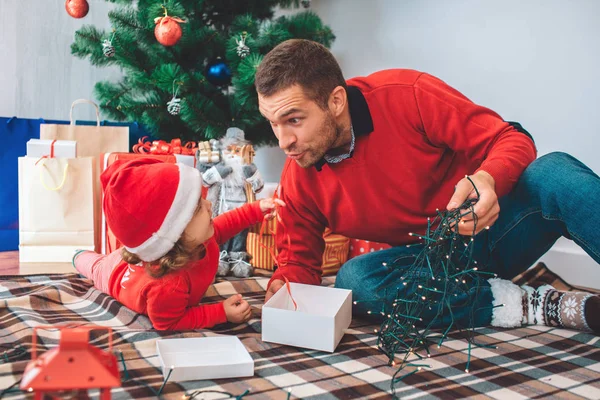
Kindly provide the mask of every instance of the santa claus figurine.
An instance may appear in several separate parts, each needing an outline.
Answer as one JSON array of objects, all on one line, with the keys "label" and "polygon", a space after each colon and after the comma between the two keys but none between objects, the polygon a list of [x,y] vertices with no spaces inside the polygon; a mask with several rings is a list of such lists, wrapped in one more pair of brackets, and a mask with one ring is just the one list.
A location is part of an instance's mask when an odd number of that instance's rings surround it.
[{"label": "santa claus figurine", "polygon": [[[229,128],[224,138],[219,141],[211,141],[210,146],[209,157],[206,156],[207,152],[198,151],[197,156],[198,160],[197,165],[202,174],[203,184],[209,188],[207,197],[213,204],[213,217],[246,204],[249,200],[246,187],[248,183],[252,193],[258,193],[264,188],[264,182],[255,164],[246,160],[237,150],[250,143],[245,140],[244,132],[238,128]],[[254,269],[250,262],[250,256],[246,250],[246,244],[248,229],[240,233],[225,243],[221,245],[221,254],[217,276],[231,275],[242,278],[253,276]]]}]

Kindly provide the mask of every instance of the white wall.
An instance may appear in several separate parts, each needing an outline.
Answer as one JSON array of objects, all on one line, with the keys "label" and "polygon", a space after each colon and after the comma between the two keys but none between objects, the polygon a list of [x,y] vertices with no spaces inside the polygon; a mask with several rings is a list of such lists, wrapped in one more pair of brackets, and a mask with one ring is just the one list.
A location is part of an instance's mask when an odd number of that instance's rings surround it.
[{"label": "white wall", "polygon": [[[519,121],[535,138],[540,155],[557,150],[566,151],[583,161],[596,172],[600,172],[600,121],[598,117],[600,104],[600,24],[596,21],[600,15],[600,0],[580,0],[568,2],[563,0],[450,0],[312,0],[312,7],[333,30],[337,37],[331,50],[340,61],[346,77],[365,75],[384,68],[412,68],[432,73],[462,92],[473,101],[493,109],[505,119]],[[600,266],[569,241],[561,240],[543,260],[554,270],[573,284],[600,288]]]},{"label": "white wall", "polygon": [[600,142],[600,120],[597,115],[600,104],[600,24],[596,21],[600,15],[600,0],[582,0],[570,2],[562,0],[497,0],[493,1],[463,0],[442,1],[436,0],[313,0],[313,7],[338,36],[331,49],[340,61],[347,77],[367,74],[383,68],[413,68],[434,74],[462,92],[473,101],[494,109],[505,119],[520,121],[535,137],[540,154],[556,150],[568,151],[600,173],[600,158],[597,153]]},{"label": "white wall", "polygon": [[[556,150],[564,150],[581,159],[596,171],[600,171],[600,157],[596,156],[600,126],[597,112],[600,101],[600,46],[597,42],[600,32],[596,19],[600,12],[600,2],[593,0],[566,2],[562,0],[497,0],[484,2],[476,0],[312,0],[312,7],[333,30],[337,37],[332,49],[340,61],[346,76],[364,75],[382,68],[401,67],[420,69],[437,75],[475,101],[494,109],[507,119],[520,121],[535,137],[541,154]],[[90,0],[90,11],[86,19],[76,20],[67,15],[61,0],[0,0],[0,116],[38,117],[67,119],[70,103],[78,97],[91,98],[94,82],[119,77],[117,68],[96,68],[70,54],[70,47],[75,31],[84,23],[108,28],[107,12],[113,5],[103,0]],[[283,159],[270,150],[264,167],[280,168]],[[92,111],[83,109],[77,112],[77,118],[92,118]]]},{"label": "white wall", "polygon": [[[398,67],[419,69],[438,76],[476,102],[494,109],[506,119],[520,121],[535,137],[540,154],[558,150],[569,152],[600,172],[600,159],[597,155],[600,130],[598,111],[600,103],[600,46],[597,42],[600,35],[600,25],[596,21],[600,13],[600,0],[530,0],[526,2],[515,0],[312,0],[312,7],[333,30],[337,37],[332,50],[340,61],[346,76],[364,75],[380,69]],[[63,0],[0,0],[0,115],[52,119],[67,119],[71,100],[91,97],[94,82],[119,77],[118,69],[98,69],[70,54],[70,46],[75,31],[84,23],[108,28],[107,12],[113,5],[103,0],[90,0],[90,13],[82,20],[73,19],[65,13]],[[285,158],[278,149],[258,149],[256,161],[267,181],[277,181]],[[576,275],[584,284],[600,286],[600,273],[597,265],[583,256],[572,263],[587,266],[589,272]],[[78,119],[92,119],[92,110],[81,109],[75,114]],[[560,246],[576,255],[578,250],[564,241]],[[597,280],[590,284],[590,277]]]},{"label": "white wall", "polygon": [[[119,77],[118,68],[95,68],[86,60],[82,60],[71,55],[70,48],[76,30],[85,24],[92,24],[102,28],[109,28],[108,12],[114,5],[103,0],[90,0],[90,11],[84,19],[74,19],[67,14],[64,7],[64,1],[52,0],[0,0],[0,116],[16,116],[26,118],[68,119],[70,106],[73,100],[80,98],[92,98],[93,86],[97,81]],[[92,109],[85,107],[75,113],[76,119],[91,119],[94,115]]]}]

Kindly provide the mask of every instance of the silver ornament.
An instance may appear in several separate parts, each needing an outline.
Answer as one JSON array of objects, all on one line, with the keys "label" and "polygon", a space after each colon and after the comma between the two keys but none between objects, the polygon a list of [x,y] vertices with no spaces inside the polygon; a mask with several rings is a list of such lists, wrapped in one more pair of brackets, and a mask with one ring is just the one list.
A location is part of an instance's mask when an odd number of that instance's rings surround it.
[{"label": "silver ornament", "polygon": [[240,40],[236,39],[237,47],[236,52],[237,50],[237,53],[240,58],[244,58],[250,54],[250,49],[245,43],[245,39],[246,39],[245,35],[240,35]]},{"label": "silver ornament", "polygon": [[301,3],[304,8],[309,8],[311,4],[311,0],[301,0]]},{"label": "silver ornament", "polygon": [[180,103],[181,99],[174,96],[167,104],[167,111],[172,115],[177,115],[180,113],[181,107]]},{"label": "silver ornament", "polygon": [[115,54],[115,49],[113,45],[112,47],[112,42],[109,40],[107,39],[106,38],[102,44],[102,50],[104,55],[109,58],[114,56]]}]

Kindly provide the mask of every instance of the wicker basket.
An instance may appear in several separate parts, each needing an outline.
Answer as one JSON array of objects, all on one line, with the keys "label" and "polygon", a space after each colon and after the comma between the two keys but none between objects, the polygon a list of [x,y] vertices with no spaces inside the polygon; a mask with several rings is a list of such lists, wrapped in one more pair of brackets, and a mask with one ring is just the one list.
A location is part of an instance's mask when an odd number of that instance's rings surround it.
[{"label": "wicker basket", "polygon": [[[324,275],[335,275],[340,268],[348,260],[349,244],[349,239],[344,236],[336,234],[332,234],[330,230],[327,229],[324,234],[325,244],[325,249],[323,255],[322,269]],[[267,247],[273,249],[274,255],[278,254],[275,248],[275,235],[262,234],[262,243],[265,247],[261,246],[260,235],[255,232],[249,232],[247,242],[247,252],[252,255],[251,263],[257,268],[269,270],[274,270],[274,261]]]}]

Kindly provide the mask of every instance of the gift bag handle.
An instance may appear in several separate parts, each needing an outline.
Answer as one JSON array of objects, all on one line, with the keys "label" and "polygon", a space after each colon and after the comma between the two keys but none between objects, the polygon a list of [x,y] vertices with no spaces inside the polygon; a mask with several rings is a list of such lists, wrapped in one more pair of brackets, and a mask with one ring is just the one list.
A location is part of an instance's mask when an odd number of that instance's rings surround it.
[{"label": "gift bag handle", "polygon": [[[47,186],[44,180],[43,172],[43,168],[41,169],[40,170],[40,180],[42,185],[46,190],[51,191],[57,191],[61,189],[64,185],[66,181],[68,167],[69,165],[68,163],[64,165],[63,176],[61,183],[58,186],[53,188]],[[48,168],[46,167],[44,162],[43,161],[42,166]]]},{"label": "gift bag handle", "polygon": [[96,103],[90,100],[84,99],[78,99],[73,102],[71,106],[70,113],[70,124],[75,126],[75,122],[73,118],[73,110],[75,106],[75,105],[83,103],[88,103],[94,106],[96,114],[97,126],[100,126],[100,121],[99,108]]}]

